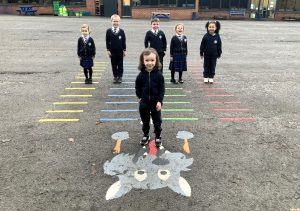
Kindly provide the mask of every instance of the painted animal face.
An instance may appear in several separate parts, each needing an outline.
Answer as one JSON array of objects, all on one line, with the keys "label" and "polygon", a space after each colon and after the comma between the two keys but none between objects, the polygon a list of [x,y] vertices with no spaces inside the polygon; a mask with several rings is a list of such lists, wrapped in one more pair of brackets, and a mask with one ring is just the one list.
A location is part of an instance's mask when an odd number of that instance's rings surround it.
[{"label": "painted animal face", "polygon": [[185,155],[181,153],[171,153],[167,151],[163,151],[159,150],[158,153],[152,154],[150,148],[150,154],[148,154],[147,149],[143,148],[136,154],[132,155],[122,153],[116,156],[110,161],[106,161],[104,165],[104,173],[113,176],[118,176],[119,180],[109,187],[105,198],[108,200],[120,197],[129,192],[132,188],[141,189],[155,189],[167,187],[176,192],[185,196],[191,196],[191,190],[190,186],[186,180],[180,176],[180,171],[189,171],[188,167],[193,163],[193,158],[187,159]]}]

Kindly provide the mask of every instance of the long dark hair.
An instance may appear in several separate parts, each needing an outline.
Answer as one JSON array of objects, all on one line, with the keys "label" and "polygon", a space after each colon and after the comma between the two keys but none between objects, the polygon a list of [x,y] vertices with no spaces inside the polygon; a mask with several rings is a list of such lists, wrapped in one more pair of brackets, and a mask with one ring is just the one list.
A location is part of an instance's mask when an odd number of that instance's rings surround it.
[{"label": "long dark hair", "polygon": [[156,63],[154,67],[154,69],[161,69],[161,64],[159,58],[159,56],[157,52],[154,48],[148,48],[144,49],[140,55],[139,64],[138,69],[142,71],[143,70],[145,69],[144,58],[144,56],[147,56],[151,54],[151,53],[155,54],[156,58]]},{"label": "long dark hair", "polygon": [[219,34],[220,28],[221,30],[221,25],[219,21],[208,21],[205,26],[205,27],[207,30],[208,33],[208,27],[210,24],[214,24],[216,27],[215,33],[218,34]]}]

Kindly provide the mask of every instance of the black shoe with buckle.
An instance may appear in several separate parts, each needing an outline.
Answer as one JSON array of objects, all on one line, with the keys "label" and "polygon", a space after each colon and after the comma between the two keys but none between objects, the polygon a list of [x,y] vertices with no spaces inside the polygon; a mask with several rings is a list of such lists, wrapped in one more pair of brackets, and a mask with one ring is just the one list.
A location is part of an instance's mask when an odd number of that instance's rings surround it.
[{"label": "black shoe with buckle", "polygon": [[159,148],[162,146],[161,137],[157,138],[155,138],[155,145],[158,149]]},{"label": "black shoe with buckle", "polygon": [[149,142],[150,136],[148,135],[144,135],[141,141],[140,140],[140,144],[143,146],[146,146]]},{"label": "black shoe with buckle", "polygon": [[183,83],[185,82],[181,79],[180,78],[178,82],[182,84]]},{"label": "black shoe with buckle", "polygon": [[178,84],[178,83],[175,79],[171,79],[170,82],[174,84]]}]

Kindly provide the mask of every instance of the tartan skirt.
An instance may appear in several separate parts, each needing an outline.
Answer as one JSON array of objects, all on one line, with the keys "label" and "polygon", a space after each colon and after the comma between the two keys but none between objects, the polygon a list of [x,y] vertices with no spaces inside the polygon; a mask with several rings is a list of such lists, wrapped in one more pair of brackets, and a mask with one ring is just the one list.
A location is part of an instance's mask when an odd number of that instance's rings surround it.
[{"label": "tartan skirt", "polygon": [[80,61],[80,66],[82,66],[84,68],[89,68],[93,67],[93,60],[90,56],[90,58],[81,58]]},{"label": "tartan skirt", "polygon": [[174,55],[172,60],[169,65],[169,70],[177,72],[187,71],[187,68],[186,55]]}]

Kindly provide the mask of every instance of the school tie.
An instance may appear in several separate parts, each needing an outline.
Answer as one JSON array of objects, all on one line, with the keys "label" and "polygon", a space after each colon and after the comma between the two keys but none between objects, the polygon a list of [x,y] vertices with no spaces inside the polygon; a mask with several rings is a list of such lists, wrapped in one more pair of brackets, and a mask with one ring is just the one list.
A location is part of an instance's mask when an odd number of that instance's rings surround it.
[{"label": "school tie", "polygon": [[182,36],[180,34],[178,37],[181,42],[182,40]]},{"label": "school tie", "polygon": [[157,35],[158,34],[158,30],[155,30],[155,34]]},{"label": "school tie", "polygon": [[117,30],[118,29],[114,28],[113,33],[115,33],[116,35]]},{"label": "school tie", "polygon": [[87,43],[87,39],[88,38],[84,37],[84,43]]}]

